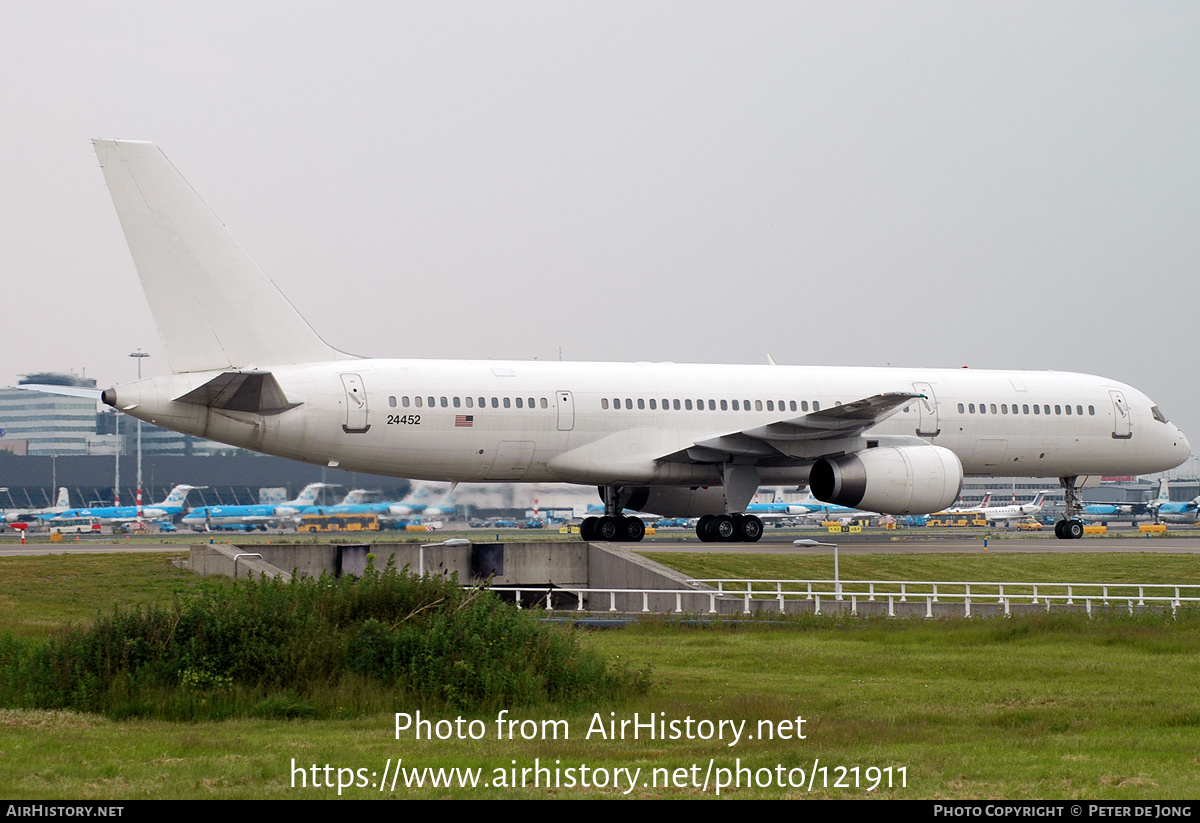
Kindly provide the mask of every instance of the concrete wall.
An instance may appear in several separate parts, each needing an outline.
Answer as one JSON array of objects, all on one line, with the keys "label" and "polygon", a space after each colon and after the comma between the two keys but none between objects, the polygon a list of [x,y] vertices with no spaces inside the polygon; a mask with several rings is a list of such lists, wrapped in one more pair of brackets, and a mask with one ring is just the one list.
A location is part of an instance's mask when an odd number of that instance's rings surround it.
[{"label": "concrete wall", "polygon": [[[360,574],[366,569],[367,553],[375,554],[375,566],[381,570],[391,558],[396,568],[417,572],[423,559],[425,573],[448,577],[457,573],[459,581],[491,579],[495,587],[527,587],[521,594],[522,606],[547,605],[558,611],[575,611],[579,603],[571,588],[652,590],[644,595],[642,591],[584,594],[583,610],[595,613],[643,613],[736,616],[748,613],[765,617],[781,614],[836,614],[948,619],[968,616],[962,600],[929,603],[923,596],[910,596],[908,600],[844,596],[840,601],[828,594],[810,599],[747,599],[734,593],[715,594],[715,589],[612,543],[555,542],[497,543],[422,547],[418,544],[344,544],[252,545],[204,544],[191,547],[191,568],[198,573],[234,576],[261,575],[291,577],[291,572],[313,577],[327,574]],[[1004,605],[983,596],[970,604],[970,617],[1003,617]],[[1008,612],[1015,615],[1046,612],[1046,604],[1013,603]],[[1052,611],[1086,611],[1084,603],[1053,605]],[[1128,605],[1115,601],[1110,610],[1128,611]],[[501,596],[511,600],[515,595],[508,591]],[[1104,608],[1093,601],[1093,611]],[[261,558],[240,555],[261,554]]]},{"label": "concrete wall", "polygon": [[[203,544],[191,546],[189,561],[190,567],[194,572],[204,575],[222,575],[242,579],[252,576],[257,578],[264,574],[270,577],[282,576],[284,580],[290,581],[291,574],[272,564],[265,557],[265,552],[259,552],[257,547],[244,548],[227,544]],[[263,558],[247,556],[251,554],[264,554]]]}]

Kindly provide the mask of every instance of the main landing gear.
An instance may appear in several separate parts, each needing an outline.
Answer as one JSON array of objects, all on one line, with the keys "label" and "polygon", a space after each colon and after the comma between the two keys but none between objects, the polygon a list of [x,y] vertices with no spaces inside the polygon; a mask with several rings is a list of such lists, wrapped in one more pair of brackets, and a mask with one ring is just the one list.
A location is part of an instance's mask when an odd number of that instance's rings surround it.
[{"label": "main landing gear", "polygon": [[705,515],[699,519],[696,529],[697,535],[702,542],[756,542],[762,537],[764,528],[762,520],[755,515],[735,514]]},{"label": "main landing gear", "polygon": [[1056,522],[1054,528],[1056,539],[1081,539],[1084,533],[1083,523],[1081,517],[1084,511],[1084,506],[1078,489],[1076,485],[1078,478],[1073,476],[1059,478],[1065,494],[1065,519]]},{"label": "main landing gear", "polygon": [[602,517],[588,517],[583,520],[580,530],[580,537],[586,541],[624,542],[639,542],[644,538],[646,530],[644,522],[638,517],[621,515],[622,503],[620,487],[606,486],[601,488],[604,503],[605,513]]},{"label": "main landing gear", "polygon": [[606,515],[601,517],[586,517],[582,523],[580,531],[582,539],[586,541],[599,541],[640,542],[645,535],[646,527],[640,518],[628,516],[612,516]]}]

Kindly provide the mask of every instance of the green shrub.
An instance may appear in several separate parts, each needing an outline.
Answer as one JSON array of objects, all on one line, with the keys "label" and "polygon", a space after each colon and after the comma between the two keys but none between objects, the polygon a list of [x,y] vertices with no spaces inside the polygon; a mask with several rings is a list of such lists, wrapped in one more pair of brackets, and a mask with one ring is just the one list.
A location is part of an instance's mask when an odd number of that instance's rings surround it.
[{"label": "green shrub", "polygon": [[363,577],[243,581],[224,591],[176,601],[173,607],[118,610],[89,626],[71,628],[40,642],[0,638],[0,703],[10,707],[65,708],[124,716],[150,716],[191,719],[237,716],[308,717],[382,710],[403,702],[470,710],[514,705],[567,704],[620,699],[647,690],[645,674],[610,671],[600,658],[582,650],[572,630],[544,624],[533,614],[517,610],[484,589],[463,590],[455,580],[413,576],[390,567],[381,572],[369,566]]}]

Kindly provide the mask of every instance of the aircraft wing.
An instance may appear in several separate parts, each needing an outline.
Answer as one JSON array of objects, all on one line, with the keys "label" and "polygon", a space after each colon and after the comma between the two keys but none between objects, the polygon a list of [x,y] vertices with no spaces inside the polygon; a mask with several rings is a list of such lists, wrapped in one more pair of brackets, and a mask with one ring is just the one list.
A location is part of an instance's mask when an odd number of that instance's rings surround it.
[{"label": "aircraft wing", "polygon": [[778,465],[794,462],[804,462],[847,451],[847,440],[855,438],[897,412],[901,407],[922,396],[912,392],[890,392],[772,423],[697,441],[691,446],[660,458],[661,462],[712,463],[731,461]]}]

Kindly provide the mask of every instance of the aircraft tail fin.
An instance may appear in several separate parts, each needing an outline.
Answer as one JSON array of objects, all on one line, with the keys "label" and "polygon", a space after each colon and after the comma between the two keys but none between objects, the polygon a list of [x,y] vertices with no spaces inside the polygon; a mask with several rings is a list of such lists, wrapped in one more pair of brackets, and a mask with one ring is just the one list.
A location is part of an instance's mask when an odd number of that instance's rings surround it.
[{"label": "aircraft tail fin", "polygon": [[64,509],[70,508],[69,499],[69,493],[67,487],[59,487],[56,503],[56,507]]},{"label": "aircraft tail fin", "polygon": [[93,143],[173,373],[339,360],[352,357],[329,347],[314,331],[197,194],[156,145],[146,142],[96,139]]},{"label": "aircraft tail fin", "polygon": [[189,492],[196,489],[203,488],[189,485],[180,484],[173,487],[167,497],[161,503],[151,504],[150,508],[159,507],[167,507],[181,505],[185,502]]},{"label": "aircraft tail fin", "polygon": [[1170,495],[1167,477],[1161,478],[1159,491],[1157,497],[1157,501],[1161,503],[1168,502],[1170,501]]},{"label": "aircraft tail fin", "polygon": [[324,488],[331,486],[330,484],[318,482],[306,485],[300,492],[295,500],[288,502],[292,505],[310,506],[315,504],[320,491]]}]

